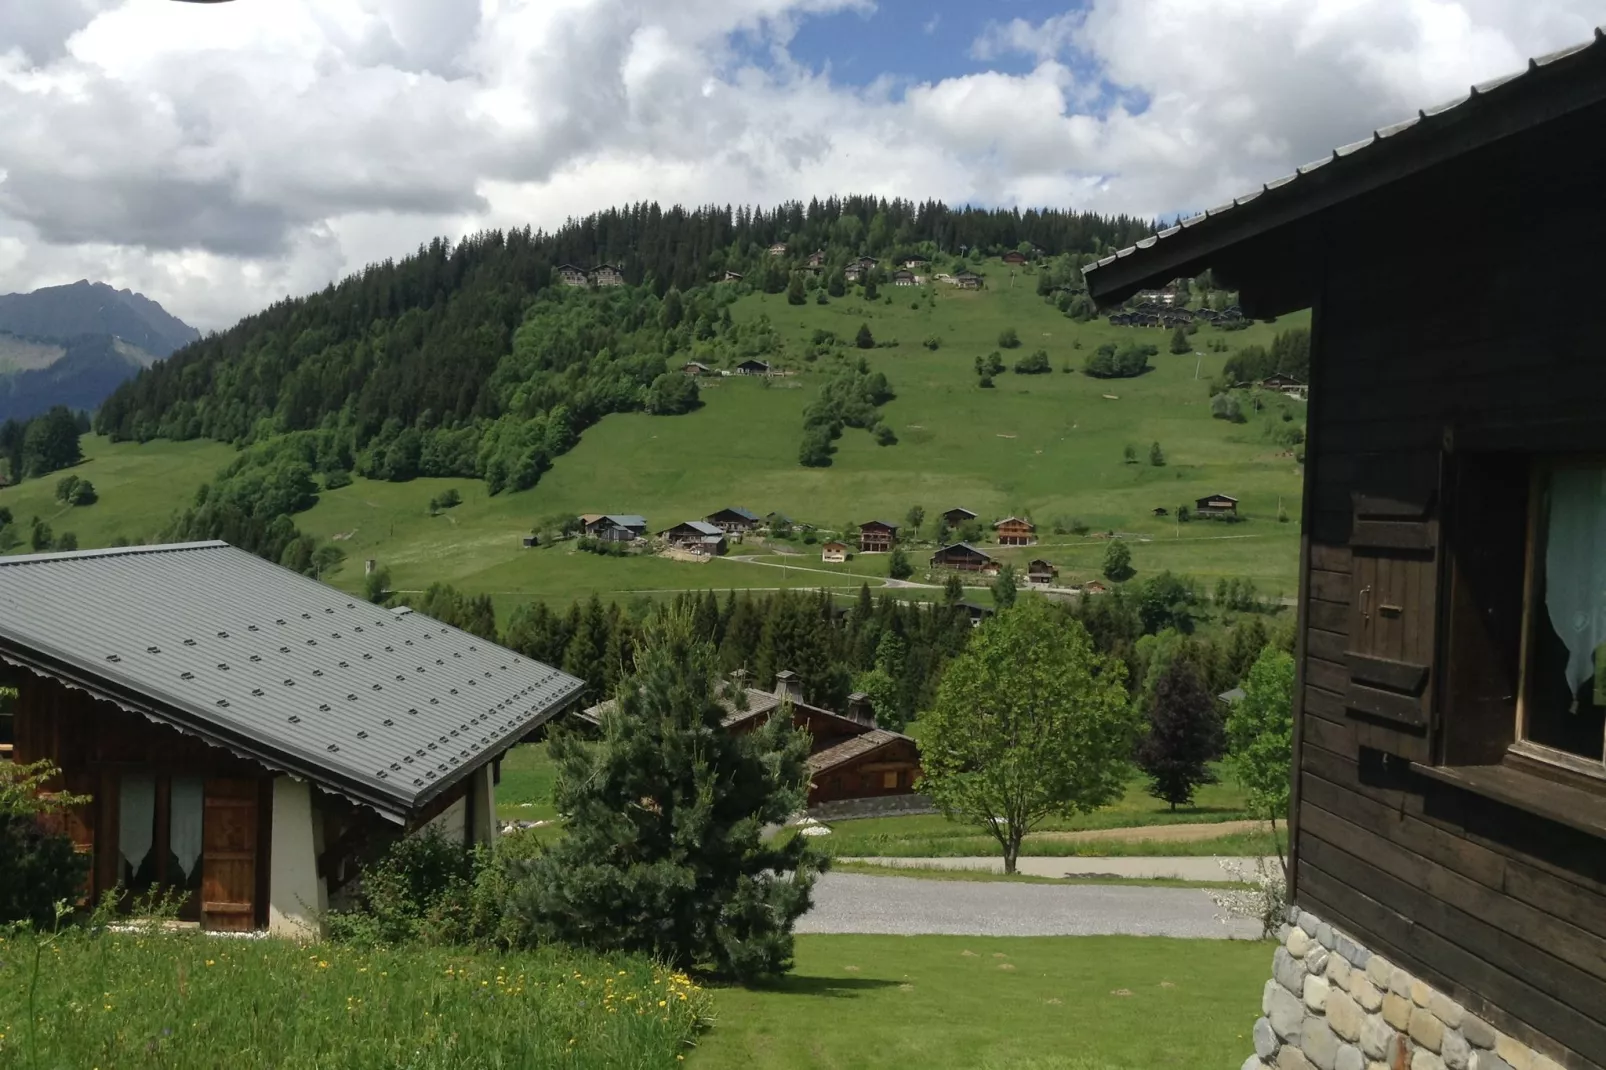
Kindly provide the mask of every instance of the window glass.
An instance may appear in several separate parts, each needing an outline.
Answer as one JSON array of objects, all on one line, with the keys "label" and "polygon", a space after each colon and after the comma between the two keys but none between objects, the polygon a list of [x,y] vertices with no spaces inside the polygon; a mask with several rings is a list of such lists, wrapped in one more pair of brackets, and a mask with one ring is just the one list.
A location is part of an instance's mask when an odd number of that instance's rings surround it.
[{"label": "window glass", "polygon": [[1524,731],[1528,740],[1600,762],[1606,749],[1606,630],[1606,466],[1568,466],[1549,473],[1543,484],[1530,611],[1532,621]]},{"label": "window glass", "polygon": [[153,848],[155,831],[156,787],[155,778],[151,775],[129,773],[120,778],[119,801],[119,868],[121,881],[132,890],[139,890],[150,886],[156,880]]}]

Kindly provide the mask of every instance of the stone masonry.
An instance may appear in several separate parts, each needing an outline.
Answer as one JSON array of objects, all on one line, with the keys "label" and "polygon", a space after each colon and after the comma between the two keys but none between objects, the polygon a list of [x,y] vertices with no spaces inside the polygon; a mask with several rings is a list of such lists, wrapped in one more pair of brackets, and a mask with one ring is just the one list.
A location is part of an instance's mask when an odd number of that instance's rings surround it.
[{"label": "stone masonry", "polygon": [[1498,1031],[1447,996],[1369,951],[1310,912],[1291,907],[1263,994],[1262,1013],[1252,1030],[1255,1053],[1244,1062],[1242,1070],[1559,1070],[1559,1064]]}]

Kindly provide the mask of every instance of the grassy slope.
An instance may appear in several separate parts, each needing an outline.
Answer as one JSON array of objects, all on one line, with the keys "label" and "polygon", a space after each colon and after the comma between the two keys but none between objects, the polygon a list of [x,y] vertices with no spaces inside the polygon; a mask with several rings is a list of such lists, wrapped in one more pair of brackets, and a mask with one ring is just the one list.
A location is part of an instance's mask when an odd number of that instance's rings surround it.
[{"label": "grassy slope", "polygon": [[[330,493],[296,522],[322,539],[340,535],[351,560],[333,581],[352,590],[360,584],[362,559],[380,559],[404,591],[439,580],[498,596],[499,609],[534,596],[562,603],[597,592],[608,598],[686,588],[814,587],[840,573],[845,590],[885,570],[881,557],[823,567],[813,549],[792,562],[818,571],[785,570],[725,560],[707,564],[598,558],[561,547],[523,551],[519,538],[537,519],[559,512],[640,511],[656,529],[731,503],[833,527],[879,514],[898,519],[917,502],[931,514],[958,503],[987,516],[1029,512],[1043,525],[1062,514],[1153,540],[1133,545],[1139,575],[1169,567],[1209,581],[1220,575],[1251,575],[1267,594],[1294,590],[1298,525],[1275,523],[1279,502],[1297,517],[1301,473],[1264,438],[1270,414],[1236,427],[1210,418],[1203,381],[1217,372],[1227,355],[1157,356],[1154,370],[1139,379],[1099,381],[1078,374],[1001,375],[994,390],[978,389],[972,359],[994,349],[1000,329],[1015,325],[1024,343],[1005,360],[1045,347],[1055,368],[1076,365],[1103,341],[1148,340],[1166,349],[1167,333],[1070,322],[1034,295],[1031,275],[1010,288],[1007,270],[994,264],[990,290],[972,294],[939,288],[934,309],[911,310],[912,291],[890,288],[892,305],[848,297],[823,305],[788,306],[782,296],[753,295],[737,303],[736,318],[770,315],[805,374],[768,384],[749,380],[708,381],[702,410],[672,419],[632,413],[607,417],[531,491],[492,498],[473,480],[364,481]],[[117,445],[89,439],[83,476],[94,481],[104,501],[53,523],[93,547],[116,536],[147,536],[228,458],[228,448],[212,443]],[[829,359],[812,368],[798,359],[802,344],[820,326],[850,338],[862,322],[900,347],[863,352],[874,368],[886,371],[898,395],[884,410],[900,444],[878,448],[865,432],[848,430],[830,469],[803,469],[796,462],[803,409],[820,387]],[[1152,518],[1151,511],[1217,492],[1237,495],[1251,523],[1176,525]],[[1003,555],[1022,560],[1040,553],[1060,564],[1065,582],[1096,576],[1104,540],[1049,536],[1041,549]],[[56,514],[49,479],[1,491],[0,500],[22,516]],[[1227,335],[1206,327],[1193,339],[1201,349],[1220,336],[1233,350],[1307,321],[1301,316]],[[1161,441],[1170,462],[1163,468],[1122,463],[1122,447],[1131,442],[1145,458],[1151,441]],[[457,487],[465,502],[445,516],[428,517],[426,503],[446,487]],[[944,340],[936,353],[919,345],[928,334]]]},{"label": "grassy slope", "polygon": [[1116,937],[1067,938],[882,937],[814,935],[797,938],[797,969],[769,989],[715,991],[716,1024],[685,1064],[694,1070],[913,1067],[1030,1070],[1148,1070],[1155,1067],[1234,1067],[1248,1052],[1257,994],[1263,985],[1269,947],[1261,943]]}]

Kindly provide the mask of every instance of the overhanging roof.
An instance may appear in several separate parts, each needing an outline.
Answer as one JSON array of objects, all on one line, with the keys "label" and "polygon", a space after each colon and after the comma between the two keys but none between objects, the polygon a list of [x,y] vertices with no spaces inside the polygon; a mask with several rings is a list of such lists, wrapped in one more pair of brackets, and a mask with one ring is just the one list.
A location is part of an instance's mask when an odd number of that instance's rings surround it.
[{"label": "overhanging roof", "polygon": [[[1142,288],[1211,269],[1224,270],[1215,259],[1231,248],[1290,231],[1338,204],[1379,190],[1455,158],[1606,99],[1606,29],[1597,29],[1591,41],[1531,60],[1525,70],[1476,85],[1463,97],[1419,112],[1417,116],[1379,130],[1250,193],[1188,219],[1083,269],[1090,293],[1101,305],[1120,303]],[[1277,314],[1310,304],[1314,295],[1286,285],[1287,264],[1259,256],[1253,266],[1228,275],[1227,282],[1251,291],[1262,277],[1270,287],[1282,284],[1285,292],[1253,308],[1254,314]]]},{"label": "overhanging roof", "polygon": [[401,820],[566,706],[584,686],[574,677],[413,611],[388,611],[218,541],[0,558],[0,660],[61,681],[264,765],[303,778]]}]

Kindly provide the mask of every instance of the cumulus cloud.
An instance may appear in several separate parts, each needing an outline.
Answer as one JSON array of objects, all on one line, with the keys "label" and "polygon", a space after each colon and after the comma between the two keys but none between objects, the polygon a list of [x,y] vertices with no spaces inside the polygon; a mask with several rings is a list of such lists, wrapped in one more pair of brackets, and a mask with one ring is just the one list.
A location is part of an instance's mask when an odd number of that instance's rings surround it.
[{"label": "cumulus cloud", "polygon": [[206,7],[160,0],[54,0],[0,9],[0,292],[90,277],[142,290],[200,326],[218,326],[284,295],[309,291],[373,259],[403,255],[427,238],[489,226],[558,224],[565,218],[624,201],[749,202],[857,191],[986,203],[1055,204],[1158,216],[1215,203],[1429,103],[1589,34],[1592,5],[1573,0],[1225,0],[1099,0],[1041,21],[980,25],[971,58],[1027,57],[1029,67],[852,88],[795,61],[787,48],[803,20],[846,10],[870,11],[871,0],[255,0]]}]

